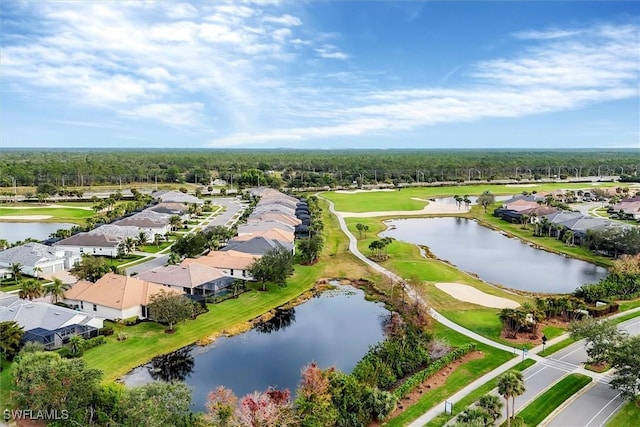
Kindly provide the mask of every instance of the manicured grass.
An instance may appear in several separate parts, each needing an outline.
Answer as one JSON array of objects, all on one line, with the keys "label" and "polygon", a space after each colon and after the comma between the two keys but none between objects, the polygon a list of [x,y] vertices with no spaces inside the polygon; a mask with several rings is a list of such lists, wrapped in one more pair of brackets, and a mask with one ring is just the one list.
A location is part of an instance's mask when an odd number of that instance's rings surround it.
[{"label": "manicured grass", "polygon": [[638,427],[638,420],[640,420],[640,405],[632,401],[628,401],[621,409],[606,425],[608,427]]},{"label": "manicured grass", "polygon": [[640,307],[640,298],[637,299],[628,301],[623,301],[619,302],[620,309],[619,307],[619,309],[621,312],[629,310],[635,308]]},{"label": "manicured grass", "polygon": [[[484,384],[465,396],[465,397],[453,405],[452,406],[452,414],[447,414],[443,413],[426,424],[426,427],[440,427],[444,425],[455,416],[474,403],[482,396],[489,393],[497,387],[498,378],[491,379]],[[537,362],[531,359],[526,359],[515,366],[510,370],[523,371]]]},{"label": "manicured grass", "polygon": [[[388,247],[389,260],[379,263],[384,267],[411,281],[414,287],[425,299],[428,303],[447,318],[481,335],[504,344],[511,345],[509,341],[500,338],[502,326],[498,316],[500,309],[488,308],[458,300],[437,288],[433,283],[444,282],[454,282],[470,285],[486,293],[514,300],[522,304],[527,301],[532,302],[529,298],[508,292],[488,284],[462,271],[447,263],[435,259],[421,257],[419,248],[415,245],[400,241],[393,241]],[[386,227],[380,218],[345,218],[346,222],[350,230],[356,237],[361,237],[355,225],[361,223],[369,227],[369,231],[358,240],[358,248],[364,254],[370,254],[368,247],[371,242],[378,239],[377,234],[383,231]],[[527,349],[532,346],[526,345]]]},{"label": "manicured grass", "polygon": [[546,357],[559,351],[578,341],[570,337],[565,338],[567,339],[562,340],[555,344],[548,346],[546,346],[545,350],[538,353],[541,357]]},{"label": "manicured grass", "polygon": [[97,368],[105,373],[104,381],[113,381],[133,368],[147,362],[154,356],[171,352],[202,339],[213,336],[225,330],[231,330],[251,319],[258,317],[271,309],[286,303],[308,290],[322,277],[368,278],[372,280],[378,279],[352,255],[346,252],[347,247],[345,236],[340,232],[336,219],[324,209],[323,220],[329,244],[325,246],[320,262],[311,266],[296,266],[294,275],[288,279],[286,288],[270,285],[267,292],[252,290],[241,295],[236,299],[228,300],[220,304],[209,304],[210,311],[201,315],[196,320],[189,320],[177,326],[177,331],[173,334],[165,334],[163,326],[150,321],[128,327],[119,326],[129,335],[127,340],[119,342],[115,339],[117,333],[108,338],[108,343],[85,352],[84,357],[90,367]]},{"label": "manicured grass", "polygon": [[[414,198],[425,199],[458,195],[479,195],[487,189],[496,195],[519,195],[523,190],[530,191],[546,191],[558,189],[579,189],[592,188],[589,184],[579,183],[542,183],[533,187],[528,188],[508,187],[504,185],[498,185],[482,184],[463,186],[423,187],[414,187],[391,191],[375,191],[350,194],[331,192],[325,192],[321,195],[335,202],[336,211],[355,212],[392,211],[401,210],[420,210],[426,205],[426,201],[411,200]],[[619,183],[602,183],[600,187],[623,186]]]},{"label": "manicured grass", "polygon": [[544,334],[549,340],[561,335],[561,334],[565,332],[565,329],[560,327],[552,326],[546,326],[542,328],[543,335]]},{"label": "manicured grass", "polygon": [[9,396],[10,391],[13,389],[12,379],[12,375],[15,364],[2,360],[2,369],[0,372],[0,409],[4,410],[9,407],[10,407],[9,402],[10,401]]},{"label": "manicured grass", "polygon": [[[39,206],[28,205],[28,209],[16,209],[9,207],[0,207],[0,221],[4,221],[3,216],[13,216],[38,215],[51,216],[49,218],[37,221],[39,222],[65,222],[85,225],[84,224],[86,219],[96,215],[94,211],[81,209],[67,208],[53,208],[45,206]],[[23,221],[31,222],[32,220],[26,219]],[[18,221],[16,220],[6,220],[9,221]]]},{"label": "manicured grass", "polygon": [[640,311],[636,311],[638,312],[628,313],[622,316],[613,319],[615,323],[621,323],[627,320],[635,318],[640,316]]},{"label": "manicured grass", "polygon": [[534,427],[539,424],[550,414],[566,400],[592,381],[592,378],[581,374],[570,374],[562,379],[552,387],[546,391],[518,413],[518,416],[524,420],[525,424],[529,427]]},{"label": "manicured grass", "polygon": [[151,253],[157,253],[170,246],[173,242],[163,242],[158,246],[152,244],[145,245],[137,249],[140,251]]},{"label": "manicured grass", "polygon": [[[404,426],[447,398],[478,378],[514,357],[512,353],[499,350],[477,342],[477,349],[485,354],[483,358],[470,361],[460,366],[450,374],[443,385],[425,394],[413,405],[398,416],[388,421],[383,425],[392,427],[397,426]],[[446,339],[451,344],[455,346],[466,344],[472,341],[467,337],[443,326],[436,322],[434,326],[436,336]]]}]

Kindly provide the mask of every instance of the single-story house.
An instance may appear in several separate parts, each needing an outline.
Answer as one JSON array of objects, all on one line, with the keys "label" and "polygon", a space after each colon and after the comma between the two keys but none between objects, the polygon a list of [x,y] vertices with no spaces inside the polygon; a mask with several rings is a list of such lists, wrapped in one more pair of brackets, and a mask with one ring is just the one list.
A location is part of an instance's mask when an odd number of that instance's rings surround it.
[{"label": "single-story house", "polygon": [[106,224],[98,227],[88,232],[91,234],[100,234],[112,236],[117,238],[121,240],[128,238],[132,238],[137,239],[139,232],[139,228],[132,226],[123,226],[112,224]]},{"label": "single-story house", "polygon": [[[168,289],[164,286],[132,277],[109,273],[94,283],[86,281],[80,281],[75,284],[65,293],[64,302],[83,312],[92,313],[111,320],[130,318],[136,316],[142,320],[148,317],[147,307],[151,301],[152,296]],[[169,292],[179,292],[170,288]]]},{"label": "single-story house", "polygon": [[293,243],[295,239],[294,233],[279,229],[275,228],[272,229],[264,230],[249,234],[245,234],[237,236],[233,239],[236,242],[246,241],[251,239],[255,237],[263,237],[268,239],[280,241],[280,242]]},{"label": "single-story house", "polygon": [[122,226],[128,226],[137,227],[139,232],[144,231],[147,235],[147,241],[152,242],[156,234],[165,235],[171,231],[171,226],[168,219],[152,218],[143,214],[138,215],[134,215],[120,220],[113,223],[113,225]]},{"label": "single-story house", "polygon": [[640,197],[633,197],[635,198],[626,199],[617,204],[612,206],[614,212],[623,211],[626,217],[632,218],[638,220],[640,219]]},{"label": "single-story house", "polygon": [[73,336],[78,335],[88,338],[98,335],[98,330],[103,327],[103,319],[94,315],[86,314],[70,309],[46,303],[19,299],[6,306],[0,305],[0,322],[7,321],[14,321],[24,329],[25,333],[22,342],[32,341],[41,342],[48,350],[59,348]]},{"label": "single-story house", "polygon": [[161,266],[139,274],[135,277],[142,280],[160,284],[176,290],[182,291],[189,295],[198,295],[209,296],[214,295],[219,291],[230,286],[236,279],[217,268],[197,263],[190,264]]},{"label": "single-story house", "polygon": [[253,223],[249,223],[240,225],[237,230],[238,235],[249,234],[272,229],[279,229],[288,232],[294,232],[295,226],[288,224],[283,223],[279,221],[271,220]]},{"label": "single-story house", "polygon": [[279,213],[270,213],[264,212],[262,213],[255,213],[249,216],[247,220],[248,224],[261,222],[266,221],[277,221],[294,226],[302,223],[302,221],[295,216],[292,216]]},{"label": "single-story house", "polygon": [[292,243],[270,239],[260,236],[259,236],[243,241],[237,241],[234,239],[228,241],[226,246],[219,251],[231,251],[241,252],[249,254],[261,256],[272,250],[280,248],[284,248],[292,254],[295,252],[295,245]]},{"label": "single-story house", "polygon": [[[22,273],[33,277],[45,275],[65,270],[65,268],[70,268],[75,262],[79,260],[79,256],[72,253],[61,247],[53,247],[34,242],[30,242],[23,245],[14,247],[0,251],[0,267],[10,268],[11,265],[17,263],[22,266]],[[40,271],[33,271],[39,267]]]},{"label": "single-story house", "polygon": [[103,234],[99,232],[95,233],[82,232],[74,235],[68,238],[59,241],[54,244],[54,247],[62,248],[65,250],[80,254],[95,255],[114,257],[118,257],[118,247],[121,241],[119,237]]},{"label": "single-story house", "polygon": [[253,263],[261,257],[255,255],[231,250],[226,251],[212,251],[205,256],[197,258],[188,258],[182,261],[181,265],[187,265],[193,263],[197,263],[217,268],[223,271],[227,275],[236,278],[246,280],[252,280],[248,270]]},{"label": "single-story house", "polygon": [[186,220],[189,218],[189,210],[188,206],[182,203],[161,202],[149,208],[145,209],[145,212],[154,212],[159,214],[163,214],[173,216],[179,216],[181,219]]},{"label": "single-story house", "polygon": [[204,201],[194,196],[179,191],[175,191],[157,191],[152,193],[152,197],[153,197],[161,202],[178,203],[190,205],[193,204],[201,205],[204,204]]}]

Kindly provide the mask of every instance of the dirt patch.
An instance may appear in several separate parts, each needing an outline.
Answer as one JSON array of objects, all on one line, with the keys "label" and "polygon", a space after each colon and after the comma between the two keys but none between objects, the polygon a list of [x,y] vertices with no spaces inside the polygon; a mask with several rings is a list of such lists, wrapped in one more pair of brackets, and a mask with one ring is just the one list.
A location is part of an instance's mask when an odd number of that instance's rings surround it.
[{"label": "dirt patch", "polygon": [[[484,357],[484,353],[480,351],[475,351],[470,353],[469,353],[462,358],[446,366],[417,387],[408,395],[399,401],[396,409],[391,415],[389,419],[396,417],[418,401],[423,395],[443,385],[447,378],[461,365],[470,361],[480,359]],[[375,427],[382,426],[384,422],[376,421],[369,423],[369,427]]]}]

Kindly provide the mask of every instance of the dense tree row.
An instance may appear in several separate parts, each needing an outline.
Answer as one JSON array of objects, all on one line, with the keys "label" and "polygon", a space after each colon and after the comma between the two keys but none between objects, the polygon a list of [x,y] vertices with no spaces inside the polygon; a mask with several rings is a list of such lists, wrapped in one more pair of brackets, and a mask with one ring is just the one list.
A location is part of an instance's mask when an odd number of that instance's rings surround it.
[{"label": "dense tree row", "polygon": [[[283,182],[288,186],[299,187],[381,182],[418,182],[478,179],[562,177],[631,174],[631,178],[638,175],[637,153],[631,150],[586,151],[519,151],[429,150],[338,150],[332,151],[298,150],[240,150],[144,151],[123,150],[27,151],[5,150],[0,158],[0,186],[11,188],[14,183],[19,186],[36,186],[46,183],[62,188],[70,186],[85,186],[108,183],[124,185],[135,182],[153,183],[186,182],[208,184],[213,176],[246,186],[269,185],[276,187]],[[279,171],[275,176],[266,171]]]}]

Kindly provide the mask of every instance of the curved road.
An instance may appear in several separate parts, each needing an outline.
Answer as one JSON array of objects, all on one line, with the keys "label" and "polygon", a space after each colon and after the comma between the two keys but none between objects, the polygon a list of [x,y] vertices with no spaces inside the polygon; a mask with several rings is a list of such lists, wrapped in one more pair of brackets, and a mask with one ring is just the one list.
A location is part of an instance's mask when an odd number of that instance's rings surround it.
[{"label": "curved road", "polygon": [[[516,408],[522,408],[561,378],[571,372],[578,372],[591,376],[596,380],[595,384],[563,409],[557,412],[550,425],[559,427],[585,425],[603,425],[621,406],[618,393],[611,390],[607,384],[610,379],[606,374],[598,374],[585,370],[582,365],[586,359],[586,353],[584,349],[584,341],[578,341],[550,358],[543,358],[532,353],[542,350],[541,345],[529,351],[528,357],[539,362],[523,372],[525,381],[526,392],[516,399]],[[477,341],[505,351],[516,352],[514,348],[492,341],[449,320],[427,305],[420,295],[413,289],[405,284],[402,278],[368,258],[359,251],[356,238],[348,229],[342,215],[336,210],[333,202],[323,197],[318,196],[329,203],[330,210],[337,218],[341,229],[349,239],[349,250],[359,259],[375,270],[401,285],[410,299],[419,302],[428,308],[431,316],[440,323]],[[472,391],[516,365],[522,358],[516,357],[478,379],[446,400],[454,404]],[[412,427],[420,427],[442,413],[443,401],[408,425]],[[640,319],[631,319],[619,325],[631,334],[640,334]],[[565,334],[550,341],[547,346],[563,339]],[[587,424],[582,423],[576,420],[586,420]],[[591,424],[594,420],[599,422]]]}]

